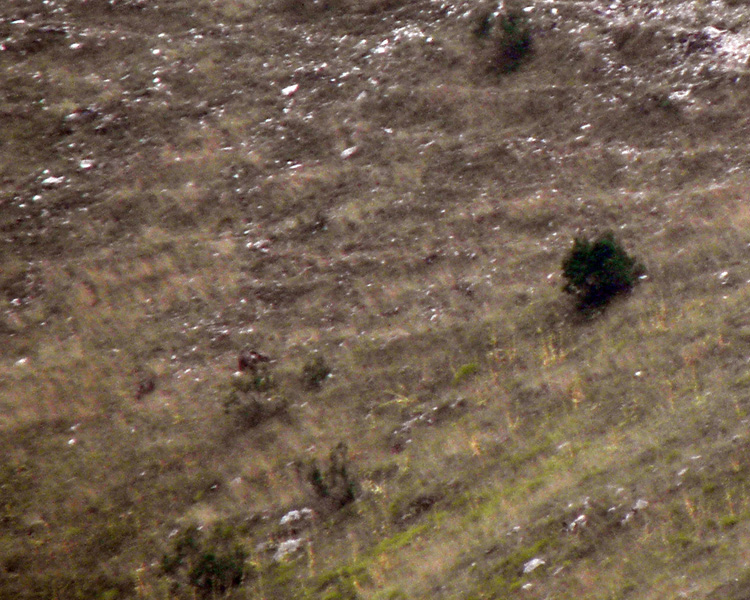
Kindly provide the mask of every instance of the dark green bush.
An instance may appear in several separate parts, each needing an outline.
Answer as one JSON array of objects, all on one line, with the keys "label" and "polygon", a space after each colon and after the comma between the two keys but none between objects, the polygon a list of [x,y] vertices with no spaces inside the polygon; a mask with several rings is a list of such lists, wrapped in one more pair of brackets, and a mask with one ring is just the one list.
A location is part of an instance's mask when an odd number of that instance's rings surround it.
[{"label": "dark green bush", "polygon": [[522,11],[513,11],[498,16],[498,21],[495,27],[499,28],[494,68],[501,73],[511,72],[519,68],[524,59],[530,56],[533,50],[531,31],[528,20]]},{"label": "dark green bush", "polygon": [[240,548],[236,548],[231,552],[220,554],[210,551],[201,553],[188,575],[190,585],[202,594],[213,597],[218,593],[225,593],[228,589],[241,585],[245,570],[245,552]]},{"label": "dark green bush", "polygon": [[319,388],[332,371],[323,356],[318,355],[305,364],[302,371],[302,380],[304,385],[311,389]]},{"label": "dark green bush", "polygon": [[576,298],[580,309],[589,309],[603,306],[617,295],[629,292],[638,281],[639,276],[644,272],[644,267],[628,254],[615,238],[610,230],[593,241],[583,238],[576,238],[572,248],[561,264],[565,283],[563,290]]},{"label": "dark green bush", "polygon": [[187,595],[191,597],[214,598],[225,593],[232,588],[239,587],[253,572],[246,564],[246,554],[244,549],[234,541],[234,537],[218,530],[209,535],[204,534],[193,525],[179,533],[174,539],[171,551],[163,556],[161,565],[163,573],[173,581],[173,593],[179,596]]},{"label": "dark green bush", "polygon": [[493,72],[501,74],[512,72],[519,68],[524,61],[532,55],[533,51],[532,29],[528,19],[522,10],[518,8],[512,8],[501,11],[496,7],[486,8],[480,12],[476,21],[473,33],[485,46],[489,46],[488,61],[488,69]]},{"label": "dark green bush", "polygon": [[324,501],[334,509],[340,508],[354,501],[357,494],[357,484],[349,469],[346,443],[341,442],[330,451],[328,469],[322,470],[314,460],[311,464],[308,475],[308,480],[317,496]]}]

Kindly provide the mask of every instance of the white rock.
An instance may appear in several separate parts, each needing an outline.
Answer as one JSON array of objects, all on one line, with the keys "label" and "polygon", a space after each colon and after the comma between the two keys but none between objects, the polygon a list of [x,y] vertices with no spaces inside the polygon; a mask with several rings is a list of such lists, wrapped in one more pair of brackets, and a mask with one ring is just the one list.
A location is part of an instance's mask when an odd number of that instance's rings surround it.
[{"label": "white rock", "polygon": [[533,558],[524,564],[523,569],[523,573],[526,574],[530,573],[542,565],[546,564],[545,560],[538,558]]},{"label": "white rock", "polygon": [[280,521],[280,525],[284,525],[295,522],[301,520],[302,517],[299,510],[292,510],[283,516]]},{"label": "white rock", "polygon": [[282,89],[281,92],[283,96],[289,97],[293,95],[297,92],[299,88],[299,84],[293,84]]},{"label": "white rock", "polygon": [[340,155],[342,159],[347,159],[356,154],[358,150],[358,146],[352,146],[342,151]]},{"label": "white rock", "polygon": [[587,515],[581,514],[574,520],[568,525],[568,529],[570,532],[574,532],[581,528],[586,526],[588,521]]},{"label": "white rock", "polygon": [[64,176],[57,177],[53,176],[48,176],[41,182],[43,186],[50,187],[54,187],[62,184],[65,180]]},{"label": "white rock", "polygon": [[277,562],[285,559],[288,555],[298,551],[302,546],[304,542],[304,538],[297,538],[284,541],[278,547],[273,558]]}]

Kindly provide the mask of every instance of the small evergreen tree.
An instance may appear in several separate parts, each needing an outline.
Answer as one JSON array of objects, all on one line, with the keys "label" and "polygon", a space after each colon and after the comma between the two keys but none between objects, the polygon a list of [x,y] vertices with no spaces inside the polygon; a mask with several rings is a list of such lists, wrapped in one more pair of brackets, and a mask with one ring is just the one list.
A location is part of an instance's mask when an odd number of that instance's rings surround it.
[{"label": "small evergreen tree", "polygon": [[528,20],[523,12],[519,10],[512,10],[499,15],[496,27],[499,29],[498,34],[494,68],[501,73],[506,73],[517,70],[524,59],[531,55],[533,48],[531,30]]},{"label": "small evergreen tree", "polygon": [[644,267],[626,252],[616,240],[612,232],[608,231],[593,241],[583,238],[576,238],[572,248],[562,263],[563,276],[566,281],[563,290],[577,298],[579,308],[583,310],[602,306],[608,303],[614,296],[629,292],[637,282],[639,277],[644,271]]},{"label": "small evergreen tree", "polygon": [[502,75],[517,70],[533,53],[533,42],[532,27],[525,11],[518,5],[509,5],[504,2],[492,2],[477,10],[475,14],[472,32],[479,44],[480,52],[480,59],[485,65],[489,72]]}]

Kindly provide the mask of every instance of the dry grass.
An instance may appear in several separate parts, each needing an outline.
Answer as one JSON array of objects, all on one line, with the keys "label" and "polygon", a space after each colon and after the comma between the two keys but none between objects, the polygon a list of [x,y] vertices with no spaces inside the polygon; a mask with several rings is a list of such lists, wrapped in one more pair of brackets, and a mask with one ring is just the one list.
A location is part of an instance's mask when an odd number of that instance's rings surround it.
[{"label": "dry grass", "polygon": [[[249,567],[242,585],[217,595],[238,598],[642,598],[735,596],[748,572],[748,329],[747,87],[744,69],[676,38],[631,27],[612,28],[583,3],[539,5],[530,12],[536,54],[522,69],[499,78],[486,74],[472,29],[472,3],[251,1],[59,2],[39,8],[14,0],[0,8],[0,61],[6,75],[0,85],[0,335],[0,596],[19,598],[193,598],[202,594],[183,571],[164,572],[162,558],[176,555],[175,540],[196,525],[199,555],[239,544]],[[579,315],[561,292],[560,263],[574,236],[614,229],[649,275],[633,292],[593,318]],[[308,474],[343,440],[359,497],[339,510],[316,492]],[[225,410],[241,348],[269,355],[270,383],[242,392],[262,409],[250,420]],[[748,32],[746,17],[703,13],[674,19],[694,37],[702,19],[732,18],[732,32]],[[319,386],[306,385],[305,366],[322,355],[332,372]],[[317,509],[312,521],[282,526],[282,515],[307,506]],[[282,543],[304,537],[300,549],[276,561]],[[546,563],[524,574],[534,557]]]}]

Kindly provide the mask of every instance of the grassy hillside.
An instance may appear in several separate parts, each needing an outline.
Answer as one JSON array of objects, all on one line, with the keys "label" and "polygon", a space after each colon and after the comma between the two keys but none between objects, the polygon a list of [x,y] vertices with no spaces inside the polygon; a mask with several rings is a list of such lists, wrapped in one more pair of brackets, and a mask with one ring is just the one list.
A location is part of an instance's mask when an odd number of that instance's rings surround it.
[{"label": "grassy hillside", "polygon": [[[529,23],[533,51],[511,69],[498,62],[499,26],[480,36],[486,5],[466,0],[4,0],[0,16],[0,597],[19,599],[316,598],[343,599],[743,599],[750,588],[750,206],[750,16],[746,2],[552,0],[520,6]],[[561,264],[575,237],[592,237],[610,229],[647,271],[638,286],[600,311],[583,315],[562,289]],[[270,358],[238,373],[243,349]]]}]

